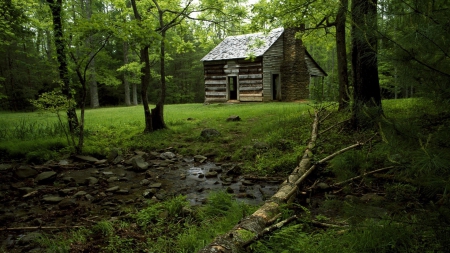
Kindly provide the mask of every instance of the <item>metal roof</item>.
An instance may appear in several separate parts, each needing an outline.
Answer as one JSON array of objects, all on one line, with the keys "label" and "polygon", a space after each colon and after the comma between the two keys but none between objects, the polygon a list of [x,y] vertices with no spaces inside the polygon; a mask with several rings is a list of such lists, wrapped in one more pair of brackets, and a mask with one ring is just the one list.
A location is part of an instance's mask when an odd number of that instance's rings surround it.
[{"label": "metal roof", "polygon": [[284,29],[282,28],[278,28],[273,30],[266,34],[262,33],[258,33],[234,36],[230,36],[226,38],[218,45],[211,51],[205,56],[200,61],[209,61],[220,60],[237,59],[246,58],[251,55],[256,57],[261,56],[268,50],[283,33]]}]

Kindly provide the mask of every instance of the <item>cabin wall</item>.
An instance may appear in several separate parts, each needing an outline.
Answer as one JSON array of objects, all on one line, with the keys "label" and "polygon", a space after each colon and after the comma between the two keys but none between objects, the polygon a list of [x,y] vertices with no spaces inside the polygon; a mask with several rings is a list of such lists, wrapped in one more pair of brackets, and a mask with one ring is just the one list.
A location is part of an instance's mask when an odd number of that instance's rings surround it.
[{"label": "cabin wall", "polygon": [[208,62],[204,61],[204,69],[205,91],[205,102],[227,102],[227,75],[224,68],[227,62],[225,61],[214,61]]},{"label": "cabin wall", "polygon": [[259,57],[253,60],[255,61],[246,60],[242,59],[238,61],[239,74],[238,78],[239,88],[239,92],[238,96],[240,101],[263,101],[263,64],[262,59],[263,58]]},{"label": "cabin wall", "polygon": [[[280,75],[280,70],[281,64],[283,60],[283,40],[281,36],[266,52],[264,55],[263,64],[263,83],[264,97],[264,101],[269,101],[273,100],[273,75],[276,74]],[[284,84],[281,84],[281,88],[282,86]]]},{"label": "cabin wall", "polygon": [[238,86],[237,99],[241,101],[263,101],[262,58],[258,57],[253,61],[243,59],[222,61],[205,61],[204,64],[205,92],[205,102],[225,102],[229,100],[230,90],[229,92],[228,78],[233,76],[237,77]]},{"label": "cabin wall", "polygon": [[283,42],[284,54],[283,61],[281,67],[281,76],[282,98],[283,101],[292,101],[302,99],[307,99],[309,96],[309,90],[308,90],[310,75],[309,75],[305,59],[305,49],[300,39],[295,39],[295,33],[300,29],[292,28],[284,30],[283,36],[284,44]]}]

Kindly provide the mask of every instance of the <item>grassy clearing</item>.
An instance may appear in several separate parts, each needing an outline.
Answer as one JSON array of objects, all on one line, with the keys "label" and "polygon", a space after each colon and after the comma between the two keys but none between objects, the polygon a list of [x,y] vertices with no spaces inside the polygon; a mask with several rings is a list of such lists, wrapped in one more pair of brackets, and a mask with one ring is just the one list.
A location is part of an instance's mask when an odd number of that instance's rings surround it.
[{"label": "grassy clearing", "polygon": [[[275,171],[291,169],[296,161],[296,155],[292,155],[308,139],[310,120],[307,110],[312,108],[306,104],[300,103],[244,103],[240,104],[213,104],[209,105],[197,104],[169,105],[165,107],[165,120],[169,129],[159,131],[149,134],[143,134],[144,122],[142,107],[138,106],[132,107],[104,108],[86,111],[85,138],[84,153],[101,157],[106,156],[111,148],[120,148],[126,151],[138,149],[147,150],[158,150],[172,147],[179,153],[186,155],[192,155],[203,154],[221,161],[245,162],[244,166],[256,172],[269,173]],[[36,112],[34,113],[2,114],[0,118],[1,125],[0,129],[2,142],[0,149],[5,158],[17,159],[22,158],[34,159],[34,155],[28,155],[39,150],[40,157],[51,158],[59,155],[54,151],[68,152],[62,147],[55,149],[55,147],[64,145],[64,132],[52,130],[58,125],[57,116]],[[214,128],[221,132],[221,136],[210,140],[200,137],[201,131],[207,128]],[[236,122],[227,122],[226,119],[232,115],[238,115],[243,120]],[[42,153],[48,150],[48,154],[43,157]]]}]

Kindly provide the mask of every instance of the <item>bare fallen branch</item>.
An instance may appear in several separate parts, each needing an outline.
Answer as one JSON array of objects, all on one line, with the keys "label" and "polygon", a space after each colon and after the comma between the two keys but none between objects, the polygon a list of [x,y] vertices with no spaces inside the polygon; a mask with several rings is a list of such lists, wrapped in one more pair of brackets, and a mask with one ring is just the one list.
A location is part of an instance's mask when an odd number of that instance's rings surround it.
[{"label": "bare fallen branch", "polygon": [[388,166],[390,167],[386,167],[379,169],[364,173],[363,175],[358,176],[348,179],[344,181],[333,184],[333,186],[339,186],[347,183],[352,181],[356,179],[359,179],[371,174],[387,170],[394,168],[396,166]]},{"label": "bare fallen branch", "polygon": [[65,229],[82,228],[87,226],[42,226],[44,227],[39,226],[36,226],[32,227],[23,227],[5,228],[0,228],[0,231],[9,231],[26,230],[48,230]]}]

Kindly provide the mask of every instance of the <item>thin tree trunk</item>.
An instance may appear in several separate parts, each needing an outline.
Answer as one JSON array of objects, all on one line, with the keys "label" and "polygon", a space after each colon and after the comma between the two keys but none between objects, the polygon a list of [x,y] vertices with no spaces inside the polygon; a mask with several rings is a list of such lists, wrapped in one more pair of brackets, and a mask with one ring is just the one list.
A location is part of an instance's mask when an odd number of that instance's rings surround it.
[{"label": "thin tree trunk", "polygon": [[[53,23],[54,34],[54,38],[57,54],[57,58],[59,65],[59,72],[60,78],[62,82],[62,93],[66,96],[68,100],[72,100],[73,96],[71,91],[69,78],[68,75],[68,68],[66,50],[66,46],[63,38],[62,15],[62,0],[47,0],[51,10]],[[74,133],[79,124],[75,106],[71,106],[67,112],[69,129],[72,134]]]},{"label": "thin tree trunk", "polygon": [[[156,105],[152,110],[152,118],[153,130],[163,129],[167,127],[166,126],[164,120],[164,107],[166,96],[166,83],[165,76],[166,78],[165,69],[165,41],[166,33],[164,29],[161,34],[162,36],[160,47],[160,73],[161,79],[160,84],[161,88],[161,92],[159,100]],[[160,23],[161,27],[163,26],[162,13],[160,13]]]},{"label": "thin tree trunk", "polygon": [[[149,45],[142,45],[140,51],[140,61],[144,64],[141,69],[141,94],[143,106],[144,107],[145,127],[144,132],[149,132],[153,131],[152,116],[149,108],[148,101],[147,92],[149,85],[151,77],[150,67],[149,52]],[[131,2],[135,18],[138,22],[142,22],[142,19],[137,9],[136,0],[131,0]]]},{"label": "thin tree trunk", "polygon": [[[125,103],[128,107],[129,106],[131,105],[130,96],[130,88],[129,84],[128,77],[127,73],[124,70],[123,75],[124,92],[125,98]],[[128,64],[128,42],[124,42],[123,47],[123,53],[124,61],[124,65]]]},{"label": "thin tree trunk", "polygon": [[137,96],[138,98],[137,91],[137,85],[136,83],[132,83],[132,100],[133,98],[132,102],[133,100],[132,104],[134,105],[138,105],[138,101]]},{"label": "thin tree trunk", "polygon": [[346,30],[345,26],[346,22],[346,13],[348,9],[348,0],[340,0],[340,6],[336,18],[336,40],[337,62],[338,71],[339,93],[339,110],[343,110],[347,108],[349,104],[348,77],[347,50],[346,52]]},{"label": "thin tree trunk", "polygon": [[[90,105],[91,108],[98,108],[99,106],[98,89],[97,80],[96,82],[95,63],[95,59],[93,59],[93,56],[94,52],[91,52],[90,57],[92,60],[89,66],[89,79],[88,77],[89,83]],[[85,7],[86,17],[88,21],[91,19],[92,13],[92,4],[91,0],[85,0]],[[87,44],[89,48],[93,46],[92,45],[93,37],[91,33],[87,39]]]}]

